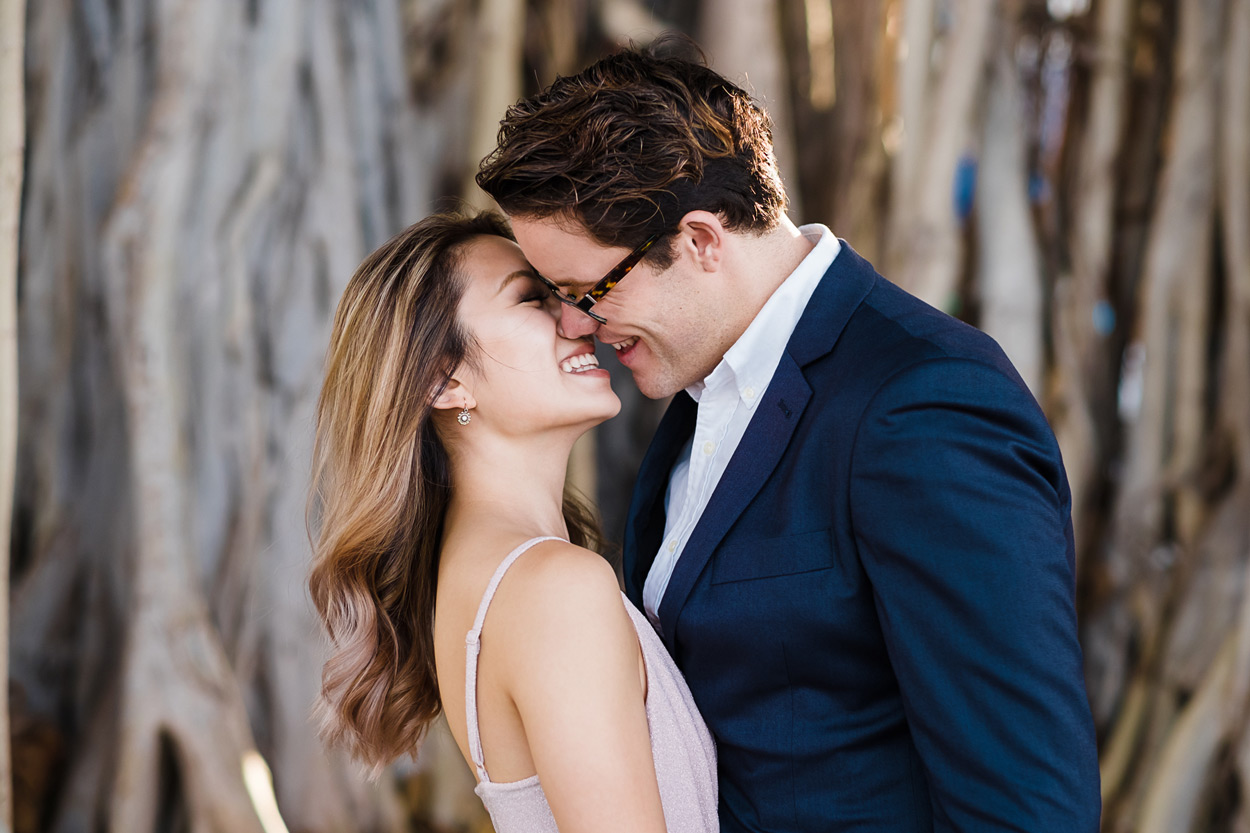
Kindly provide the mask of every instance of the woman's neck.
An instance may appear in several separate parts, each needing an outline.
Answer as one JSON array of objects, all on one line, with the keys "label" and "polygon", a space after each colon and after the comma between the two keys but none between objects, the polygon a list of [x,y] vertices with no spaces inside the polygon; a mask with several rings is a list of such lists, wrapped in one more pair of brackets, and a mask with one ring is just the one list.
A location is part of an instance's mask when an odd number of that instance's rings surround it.
[{"label": "woman's neck", "polygon": [[489,529],[495,532],[514,528],[519,535],[569,537],[563,514],[563,499],[568,459],[573,440],[553,437],[545,440],[519,441],[515,438],[485,436],[459,445],[451,451],[452,493],[445,524],[445,540],[461,530]]}]

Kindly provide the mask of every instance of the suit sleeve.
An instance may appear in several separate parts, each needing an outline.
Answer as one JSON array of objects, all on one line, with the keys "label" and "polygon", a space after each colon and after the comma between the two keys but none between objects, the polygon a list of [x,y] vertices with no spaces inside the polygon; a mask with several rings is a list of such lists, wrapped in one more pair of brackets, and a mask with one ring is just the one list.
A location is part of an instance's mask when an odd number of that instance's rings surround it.
[{"label": "suit sleeve", "polygon": [[987,363],[942,357],[913,365],[890,379],[874,394],[857,430],[852,460],[851,511],[857,546],[869,580],[910,729],[930,786],[937,831],[1065,831],[1097,833],[1100,808],[1099,781],[1093,725],[1085,689],[1074,602],[1074,566],[1069,493],[1056,441],[1035,401],[1015,374]]}]

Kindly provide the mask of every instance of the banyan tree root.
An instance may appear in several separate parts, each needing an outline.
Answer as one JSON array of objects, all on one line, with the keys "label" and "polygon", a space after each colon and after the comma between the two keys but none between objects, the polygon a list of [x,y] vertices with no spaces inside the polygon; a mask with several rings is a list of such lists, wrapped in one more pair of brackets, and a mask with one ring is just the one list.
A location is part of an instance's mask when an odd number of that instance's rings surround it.
[{"label": "banyan tree root", "polygon": [[180,824],[197,833],[265,833],[243,778],[244,761],[256,753],[240,688],[212,625],[192,567],[188,496],[181,448],[176,365],[175,306],[177,220],[192,188],[197,112],[208,79],[217,13],[210,3],[181,2],[166,9],[161,23],[169,33],[169,49],[163,50],[151,120],[104,235],[107,310],[123,380],[135,519],[131,609],[124,652],[115,787],[109,814],[112,831],[145,831]]}]

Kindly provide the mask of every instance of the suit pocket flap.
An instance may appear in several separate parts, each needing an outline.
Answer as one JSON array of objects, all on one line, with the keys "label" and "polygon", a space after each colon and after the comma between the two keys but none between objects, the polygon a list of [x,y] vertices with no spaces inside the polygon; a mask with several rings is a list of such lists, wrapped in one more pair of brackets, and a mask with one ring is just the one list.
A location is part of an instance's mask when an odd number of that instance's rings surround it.
[{"label": "suit pocket flap", "polygon": [[767,538],[738,539],[727,542],[716,552],[713,560],[712,583],[716,584],[794,574],[830,568],[834,565],[831,530],[824,529]]}]

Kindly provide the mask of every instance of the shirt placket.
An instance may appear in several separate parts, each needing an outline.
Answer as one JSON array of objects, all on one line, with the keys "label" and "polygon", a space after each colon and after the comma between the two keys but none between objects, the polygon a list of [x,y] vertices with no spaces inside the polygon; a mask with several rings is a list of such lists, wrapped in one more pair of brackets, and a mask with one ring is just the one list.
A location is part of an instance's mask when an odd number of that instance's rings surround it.
[{"label": "shirt placket", "polygon": [[706,406],[709,414],[714,415],[702,431],[696,429],[688,474],[688,493],[680,526],[674,536],[675,549],[683,550],[710,497],[711,476],[717,460],[716,453],[724,439],[736,406],[735,398],[736,390],[731,383],[709,396],[705,394],[701,407]]}]

